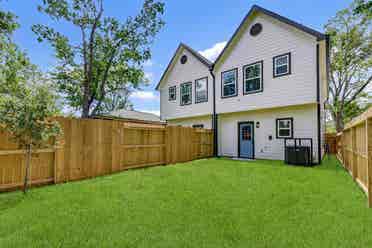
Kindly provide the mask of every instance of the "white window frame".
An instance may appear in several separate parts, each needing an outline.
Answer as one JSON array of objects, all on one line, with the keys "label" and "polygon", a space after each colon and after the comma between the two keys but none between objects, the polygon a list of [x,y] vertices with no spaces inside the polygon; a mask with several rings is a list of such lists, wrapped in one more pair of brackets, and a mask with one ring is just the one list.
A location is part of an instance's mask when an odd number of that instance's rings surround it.
[{"label": "white window frame", "polygon": [[[183,106],[192,104],[192,82],[185,82],[187,83],[182,83],[180,87],[180,105]],[[188,86],[190,90],[188,91],[190,92],[186,92],[190,94],[190,97],[189,102],[185,103],[181,102],[183,101],[183,94],[182,90],[184,86]]]},{"label": "white window frame", "polygon": [[[199,103],[208,102],[208,77],[205,77],[195,80],[195,103]],[[202,100],[199,100],[198,97],[198,93],[201,93],[197,91],[199,90],[198,89],[197,84],[201,81],[202,81],[205,80],[204,83],[205,81],[206,87],[206,98]]]},{"label": "white window frame", "polygon": [[[168,89],[168,101],[176,101],[177,97],[177,93],[176,95],[177,91],[176,86],[170,86]],[[173,92],[174,94],[174,98],[171,98],[171,90],[175,91]]]},{"label": "white window frame", "polygon": [[[238,89],[237,85],[238,79],[238,68],[235,68],[233,69],[221,72],[221,98],[225,98],[237,96],[238,94]],[[235,76],[235,78],[234,82],[226,83],[224,81],[224,74],[227,73],[231,73],[229,72],[234,72]],[[234,84],[235,88],[235,93],[230,95],[224,95],[224,87],[233,84]]]},{"label": "white window frame", "polygon": [[[287,117],[289,118],[284,118],[276,119],[276,135],[277,139],[293,138],[293,118],[291,117]],[[290,127],[286,128],[280,127],[280,122],[283,121],[289,121],[290,125]],[[287,136],[281,136],[280,134],[280,130],[289,130],[289,135]]]},{"label": "white window frame", "polygon": [[[273,77],[279,77],[291,74],[291,53],[284,53],[286,54],[279,55],[274,57],[273,60]],[[287,62],[285,64],[277,65],[277,61],[282,58],[285,57],[287,58]],[[287,66],[287,71],[282,73],[277,74],[277,68],[283,67],[286,66]]]},{"label": "white window frame", "polygon": [[[264,91],[263,90],[263,61],[261,60],[262,61],[255,62],[244,66],[243,69],[243,93],[244,95],[249,94],[260,92]],[[248,91],[246,91],[246,87],[247,81],[256,79],[259,78],[260,80],[260,88],[256,90]],[[247,68],[257,66],[255,65],[259,65],[260,67],[260,71],[259,76],[251,77],[252,78],[247,78],[246,71]]]}]

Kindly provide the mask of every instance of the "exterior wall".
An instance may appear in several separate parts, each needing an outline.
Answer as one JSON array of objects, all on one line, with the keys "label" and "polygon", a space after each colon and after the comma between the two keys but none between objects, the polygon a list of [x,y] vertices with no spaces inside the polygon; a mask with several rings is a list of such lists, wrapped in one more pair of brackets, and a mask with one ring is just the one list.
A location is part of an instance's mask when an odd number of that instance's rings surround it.
[{"label": "exterior wall", "polygon": [[168,124],[173,125],[178,125],[182,126],[191,127],[196,124],[203,124],[205,129],[212,129],[212,116],[210,115],[208,116],[193,117],[189,118],[177,119],[170,120],[169,119]]},{"label": "exterior wall", "polygon": [[[216,84],[216,109],[217,113],[237,112],[265,108],[311,103],[316,103],[316,46],[317,42],[316,38],[264,14],[259,14],[254,16],[246,24],[245,30],[240,36],[232,49],[228,50],[220,62],[215,66]],[[243,95],[243,66],[262,60],[263,60],[263,92],[247,95]],[[221,72],[233,69],[238,67],[238,96],[227,98],[221,98]],[[291,75],[273,78],[273,57],[289,52],[291,52]],[[249,34],[250,26],[258,22],[263,26],[262,32],[258,36],[254,37]]]},{"label": "exterior wall", "polygon": [[[213,81],[207,66],[202,63],[189,52],[185,49],[183,49],[176,58],[173,68],[170,68],[168,75],[163,81],[164,83],[159,87],[160,95],[160,107],[161,119],[165,120],[196,116],[211,114],[213,105]],[[195,80],[199,79],[204,77],[208,77],[208,102],[200,103],[195,103]],[[180,85],[186,82],[192,82],[192,104],[184,106],[181,106],[180,102]],[[168,88],[175,85],[176,85],[176,101],[168,101]],[[182,55],[186,55],[188,59],[187,63],[183,65],[180,63],[179,59]]]},{"label": "exterior wall", "polygon": [[[264,110],[225,114],[220,114],[218,119],[219,123],[218,135],[219,143],[218,147],[220,156],[238,157],[238,122],[251,121],[260,122],[260,128],[254,128],[254,136],[255,158],[260,159],[267,159],[284,160],[284,139],[276,139],[276,119],[291,117],[293,118],[293,138],[313,138],[313,158],[315,163],[317,160],[317,153],[318,149],[317,142],[317,108],[316,104],[309,104],[307,105],[295,106],[291,107],[279,108]],[[272,134],[273,139],[270,141],[267,137]]]},{"label": "exterior wall", "polygon": [[324,148],[325,144],[326,122],[326,113],[325,104],[328,98],[328,79],[327,70],[326,45],[326,41],[325,40],[319,42],[319,66],[320,86],[319,84],[320,90],[320,97],[319,102],[321,110],[321,120],[320,118],[321,124],[321,154],[324,154],[325,150]]}]

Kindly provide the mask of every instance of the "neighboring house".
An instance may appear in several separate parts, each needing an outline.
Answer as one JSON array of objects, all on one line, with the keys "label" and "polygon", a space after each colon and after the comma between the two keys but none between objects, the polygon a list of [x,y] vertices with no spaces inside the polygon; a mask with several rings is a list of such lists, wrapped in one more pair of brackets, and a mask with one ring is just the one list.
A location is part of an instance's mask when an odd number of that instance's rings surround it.
[{"label": "neighboring house", "polygon": [[254,5],[244,19],[214,63],[208,60],[185,44],[180,44],[156,88],[160,93],[160,102],[161,118],[170,124],[201,127],[214,129],[216,153],[221,156],[284,160],[284,138],[311,138],[313,143],[313,162],[318,163],[323,153],[325,126],[324,104],[328,94],[328,51],[329,41],[326,35],[258,6]]},{"label": "neighboring house", "polygon": [[121,109],[123,110],[119,110],[113,111],[109,113],[96,116],[96,118],[105,119],[118,119],[129,122],[143,124],[159,124],[161,125],[166,124],[165,121],[161,121],[160,117],[154,114],[143,112],[133,110],[129,110]]}]

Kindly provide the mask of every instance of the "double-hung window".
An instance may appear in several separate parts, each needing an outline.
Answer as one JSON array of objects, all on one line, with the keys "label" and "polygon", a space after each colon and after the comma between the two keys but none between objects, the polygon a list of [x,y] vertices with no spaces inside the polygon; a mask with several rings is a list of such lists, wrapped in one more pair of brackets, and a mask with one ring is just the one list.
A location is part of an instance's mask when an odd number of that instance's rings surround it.
[{"label": "double-hung window", "polygon": [[293,138],[293,118],[282,118],[276,120],[276,134],[277,138]]},{"label": "double-hung window", "polygon": [[263,61],[262,61],[247,65],[243,67],[243,73],[244,79],[243,92],[244,94],[248,94],[257,92],[261,92],[263,88]]},{"label": "double-hung window", "polygon": [[204,78],[202,78],[195,81],[195,103],[200,103],[209,101],[208,100],[208,78],[206,77]]},{"label": "double-hung window", "polygon": [[273,75],[274,77],[278,77],[287,75],[291,74],[291,54],[289,53],[285,53],[287,54],[280,55],[273,58]]},{"label": "double-hung window", "polygon": [[221,73],[222,89],[222,98],[236,96],[237,94],[237,83],[238,71],[237,69],[233,69],[233,70],[226,71]]},{"label": "double-hung window", "polygon": [[176,99],[176,86],[171,86],[168,91],[169,101],[175,101]]},{"label": "double-hung window", "polygon": [[180,90],[181,100],[181,106],[184,105],[188,105],[192,103],[192,83],[190,82],[185,83],[181,84]]}]

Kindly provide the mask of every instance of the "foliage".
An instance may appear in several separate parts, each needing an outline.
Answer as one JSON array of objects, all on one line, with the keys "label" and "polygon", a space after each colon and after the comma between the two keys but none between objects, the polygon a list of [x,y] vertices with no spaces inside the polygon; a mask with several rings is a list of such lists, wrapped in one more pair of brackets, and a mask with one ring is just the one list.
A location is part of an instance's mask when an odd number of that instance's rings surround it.
[{"label": "foliage", "polygon": [[9,132],[21,148],[27,148],[30,144],[34,147],[42,147],[53,137],[57,136],[60,132],[59,124],[50,118],[57,112],[54,95],[50,94],[50,89],[46,86],[41,84],[36,86],[35,84],[29,85],[23,84],[17,89],[22,89],[15,94],[3,94],[0,103],[0,118],[1,128]]},{"label": "foliage", "polygon": [[341,131],[344,125],[345,111],[352,108],[348,106],[357,102],[364,93],[372,79],[372,44],[371,21],[371,16],[364,14],[354,14],[353,10],[359,1],[355,1],[349,8],[337,12],[336,16],[330,20],[325,27],[327,32],[330,36],[330,54],[331,64],[330,62],[329,106],[337,131]]},{"label": "foliage", "polygon": [[370,18],[372,15],[372,1],[370,0],[364,1],[366,0],[359,0],[359,2],[358,0],[355,8],[354,11],[355,14],[364,14],[369,15]]},{"label": "foliage", "polygon": [[66,98],[68,105],[81,111],[84,118],[105,111],[106,102],[113,98],[126,98],[123,89],[129,90],[140,87],[140,85],[146,82],[142,64],[151,58],[150,47],[155,36],[164,24],[160,16],[164,13],[164,4],[153,0],[145,0],[140,13],[135,17],[128,17],[123,23],[112,17],[104,17],[103,0],[43,0],[43,4],[38,9],[55,21],[64,21],[69,23],[79,30],[81,41],[75,44],[69,40],[68,36],[59,32],[53,28],[42,24],[34,25],[33,30],[37,35],[40,42],[45,40],[51,44],[55,50],[55,54],[59,64],[55,69],[53,75],[58,84],[58,89]]},{"label": "foliage", "polygon": [[[19,25],[16,20],[16,16],[13,13],[0,9],[0,38],[1,36],[5,36],[9,37],[19,26]],[[3,0],[0,0],[0,4],[1,2]]]}]

